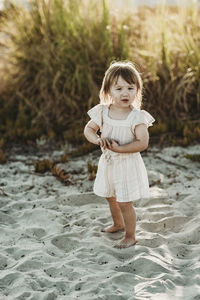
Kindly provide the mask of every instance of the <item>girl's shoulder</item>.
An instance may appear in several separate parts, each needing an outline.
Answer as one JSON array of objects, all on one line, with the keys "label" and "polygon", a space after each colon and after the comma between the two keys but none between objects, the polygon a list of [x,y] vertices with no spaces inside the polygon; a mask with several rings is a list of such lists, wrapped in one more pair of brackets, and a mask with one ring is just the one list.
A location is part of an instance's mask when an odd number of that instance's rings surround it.
[{"label": "girl's shoulder", "polygon": [[133,110],[131,121],[131,125],[135,127],[137,125],[142,124],[146,124],[147,126],[148,127],[153,125],[153,123],[155,120],[151,114],[145,110],[142,110],[135,108]]},{"label": "girl's shoulder", "polygon": [[90,109],[87,113],[92,120],[100,127],[101,127],[102,123],[102,115],[105,110],[105,109],[107,105],[102,104],[98,104],[96,105]]},{"label": "girl's shoulder", "polygon": [[106,105],[100,104],[98,104],[94,106],[89,110],[87,111],[89,112],[87,112],[90,117],[90,114],[96,113],[94,114],[102,113],[100,112],[104,110]]}]

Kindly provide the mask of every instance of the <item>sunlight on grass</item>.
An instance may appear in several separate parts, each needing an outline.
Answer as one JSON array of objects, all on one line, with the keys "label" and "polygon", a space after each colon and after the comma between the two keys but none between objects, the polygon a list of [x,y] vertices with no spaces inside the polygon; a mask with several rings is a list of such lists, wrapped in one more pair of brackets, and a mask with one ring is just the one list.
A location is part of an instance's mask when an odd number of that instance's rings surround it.
[{"label": "sunlight on grass", "polygon": [[[163,4],[154,8],[146,7],[136,7],[132,1],[125,1],[123,6],[109,8],[111,1],[45,0],[34,0],[29,2],[29,9],[15,5],[11,3],[0,13],[1,54],[3,61],[0,66],[0,72],[2,79],[0,86],[1,96],[0,111],[1,133],[5,139],[35,139],[43,133],[51,138],[67,136],[67,130],[85,125],[86,110],[99,102],[98,93],[105,70],[113,59],[129,59],[133,61],[141,73],[144,83],[144,107],[165,125],[165,132],[179,133],[180,138],[184,138],[186,145],[191,142],[191,130],[197,132],[200,108],[200,86],[199,82],[200,68],[200,40],[199,33],[200,25],[199,10],[196,3],[192,1],[190,6],[184,4],[177,7],[170,7]],[[156,134],[163,133],[163,126],[157,124],[154,130]],[[188,129],[188,137],[184,132],[185,125]],[[191,122],[196,125],[187,125]],[[180,125],[187,121],[184,126]]]}]

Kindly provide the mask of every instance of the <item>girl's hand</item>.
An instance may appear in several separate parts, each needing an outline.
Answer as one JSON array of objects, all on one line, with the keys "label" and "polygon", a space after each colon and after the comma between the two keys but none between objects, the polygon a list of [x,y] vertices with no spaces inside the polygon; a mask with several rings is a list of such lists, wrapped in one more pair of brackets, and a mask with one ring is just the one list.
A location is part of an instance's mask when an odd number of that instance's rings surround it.
[{"label": "girl's hand", "polygon": [[112,139],[109,143],[108,149],[114,152],[121,152],[119,151],[120,147],[119,143]]},{"label": "girl's hand", "polygon": [[98,141],[98,145],[104,149],[105,150],[107,148],[109,148],[110,143],[108,139],[104,139],[99,137],[97,140]]}]

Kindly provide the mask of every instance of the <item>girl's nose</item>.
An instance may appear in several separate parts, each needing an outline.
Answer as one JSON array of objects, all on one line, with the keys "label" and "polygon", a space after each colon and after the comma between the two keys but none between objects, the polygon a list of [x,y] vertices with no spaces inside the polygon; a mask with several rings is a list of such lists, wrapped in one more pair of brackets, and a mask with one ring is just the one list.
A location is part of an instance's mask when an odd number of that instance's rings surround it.
[{"label": "girl's nose", "polygon": [[122,96],[127,96],[128,95],[128,91],[127,90],[123,90],[125,91],[122,91]]}]

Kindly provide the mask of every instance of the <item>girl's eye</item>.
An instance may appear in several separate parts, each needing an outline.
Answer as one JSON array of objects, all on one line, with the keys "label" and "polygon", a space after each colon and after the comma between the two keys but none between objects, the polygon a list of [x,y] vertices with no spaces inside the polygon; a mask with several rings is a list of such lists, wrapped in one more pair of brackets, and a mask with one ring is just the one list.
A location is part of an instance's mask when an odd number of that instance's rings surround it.
[{"label": "girl's eye", "polygon": [[117,90],[121,90],[121,88],[117,88]]}]

